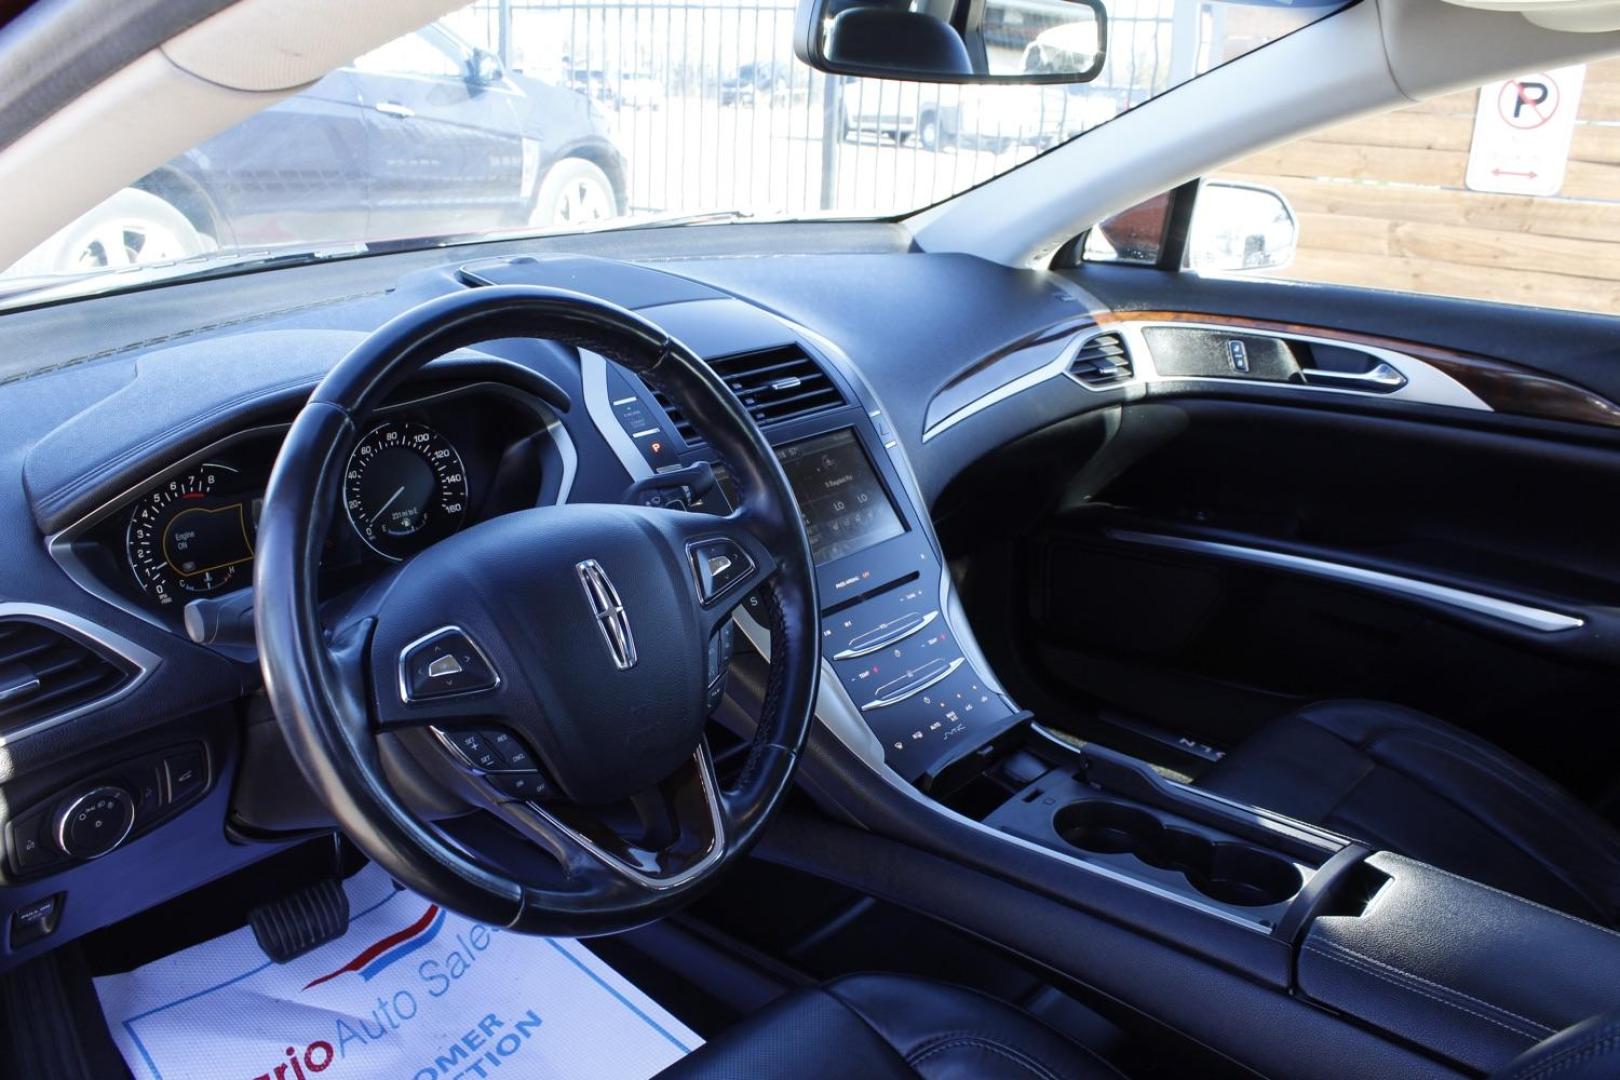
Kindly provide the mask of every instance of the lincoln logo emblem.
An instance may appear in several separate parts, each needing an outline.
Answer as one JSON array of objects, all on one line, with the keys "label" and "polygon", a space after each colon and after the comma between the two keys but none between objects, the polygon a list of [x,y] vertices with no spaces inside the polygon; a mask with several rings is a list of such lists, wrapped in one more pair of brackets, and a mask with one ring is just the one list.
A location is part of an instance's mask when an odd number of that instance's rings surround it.
[{"label": "lincoln logo emblem", "polygon": [[596,560],[588,559],[576,564],[575,568],[603,639],[618,670],[627,670],[637,663],[637,653],[629,621],[621,600],[609,577]]}]

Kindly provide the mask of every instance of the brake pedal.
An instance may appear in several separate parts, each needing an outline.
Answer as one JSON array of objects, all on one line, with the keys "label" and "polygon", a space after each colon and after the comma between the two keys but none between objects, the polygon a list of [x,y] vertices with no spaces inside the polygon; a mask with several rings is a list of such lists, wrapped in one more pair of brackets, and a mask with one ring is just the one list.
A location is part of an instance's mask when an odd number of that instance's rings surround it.
[{"label": "brake pedal", "polygon": [[350,914],[348,897],[339,880],[328,878],[277,900],[260,905],[251,910],[248,920],[257,942],[266,955],[275,963],[285,963],[343,935],[348,929]]}]

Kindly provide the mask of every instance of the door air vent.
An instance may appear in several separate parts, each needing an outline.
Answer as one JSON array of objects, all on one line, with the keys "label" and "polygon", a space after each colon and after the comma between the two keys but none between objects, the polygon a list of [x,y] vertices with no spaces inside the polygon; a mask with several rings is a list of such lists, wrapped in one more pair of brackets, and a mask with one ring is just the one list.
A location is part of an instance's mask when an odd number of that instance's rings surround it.
[{"label": "door air vent", "polygon": [[1124,342],[1117,333],[1105,333],[1091,338],[1082,345],[1067,369],[1071,376],[1088,388],[1103,389],[1130,380],[1134,374],[1130,357]]},{"label": "door air vent", "polygon": [[0,730],[12,731],[38,721],[66,713],[116,693],[134,677],[133,669],[120,659],[114,659],[54,626],[28,618],[0,618]]},{"label": "door air vent", "polygon": [[[709,364],[736,395],[758,424],[765,425],[826,411],[846,404],[844,396],[824,370],[796,345],[717,358]],[[659,390],[652,392],[681,437],[689,444],[701,443],[702,439],[678,407]]]}]

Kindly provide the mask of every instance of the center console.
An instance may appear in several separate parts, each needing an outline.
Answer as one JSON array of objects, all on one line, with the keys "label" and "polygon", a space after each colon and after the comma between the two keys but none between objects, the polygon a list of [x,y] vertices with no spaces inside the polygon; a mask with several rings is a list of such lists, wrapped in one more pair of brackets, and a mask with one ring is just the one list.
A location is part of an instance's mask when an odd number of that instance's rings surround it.
[{"label": "center console", "polygon": [[[974,752],[1029,719],[1009,702],[965,648],[945,610],[949,585],[928,525],[905,490],[886,418],[880,410],[866,408],[853,385],[798,344],[782,344],[779,337],[721,360],[747,405],[810,393],[812,406],[766,429],[797,499],[816,565],[824,673],[840,683],[894,774],[928,791],[967,766]],[[730,512],[737,496],[727,471],[669,404],[627,372],[597,357],[585,358],[587,406],[605,419],[605,433],[638,481],[631,497],[647,504],[721,514]],[[804,374],[787,374],[809,361],[826,384]]]}]

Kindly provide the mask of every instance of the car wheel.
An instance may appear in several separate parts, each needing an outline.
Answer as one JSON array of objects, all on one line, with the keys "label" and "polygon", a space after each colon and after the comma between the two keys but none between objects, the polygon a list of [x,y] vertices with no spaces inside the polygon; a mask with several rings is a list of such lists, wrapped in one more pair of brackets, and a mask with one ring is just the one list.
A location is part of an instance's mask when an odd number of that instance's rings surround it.
[{"label": "car wheel", "polygon": [[172,205],[150,193],[133,188],[121,190],[62,230],[48,245],[42,268],[51,273],[72,273],[172,261],[201,254],[210,246],[186,217]]},{"label": "car wheel", "polygon": [[585,159],[570,157],[557,162],[546,174],[538,190],[530,220],[531,225],[545,227],[588,224],[618,216],[617,200],[611,181],[599,167]]},{"label": "car wheel", "polygon": [[939,126],[935,114],[929,112],[921,118],[917,131],[917,142],[922,148],[932,151],[937,150],[939,146]]}]

